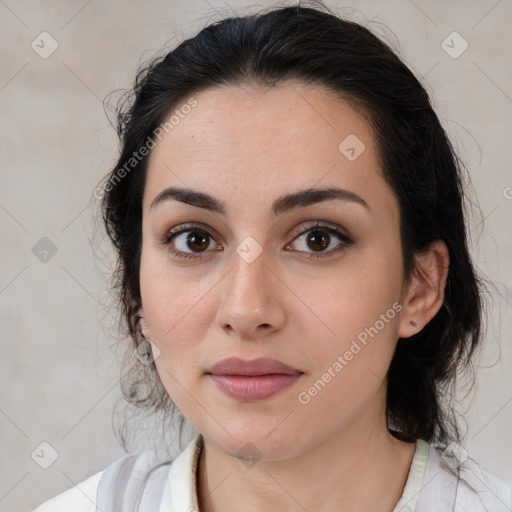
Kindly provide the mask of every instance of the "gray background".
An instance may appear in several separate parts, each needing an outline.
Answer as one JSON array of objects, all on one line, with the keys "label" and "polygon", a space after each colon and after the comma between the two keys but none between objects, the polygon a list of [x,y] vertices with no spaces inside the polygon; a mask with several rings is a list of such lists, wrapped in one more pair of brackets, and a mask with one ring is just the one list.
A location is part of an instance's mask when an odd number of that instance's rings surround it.
[{"label": "gray background", "polygon": [[[137,66],[163,49],[193,35],[208,22],[232,13],[247,14],[273,2],[251,3],[231,0],[230,4],[212,0],[126,2],[89,0],[38,2],[0,0],[0,33],[2,52],[0,83],[0,153],[1,157],[0,216],[1,242],[0,265],[1,350],[0,367],[0,511],[26,511],[102,469],[123,453],[115,438],[111,425],[113,405],[120,396],[118,358],[110,326],[114,323],[106,278],[108,255],[92,246],[96,201],[90,197],[99,180],[115,162],[118,141],[103,112],[102,100],[110,90],[131,86]],[[351,2],[326,1],[330,7],[366,24],[393,45],[416,73],[427,80],[437,113],[458,147],[473,179],[473,200],[479,203],[483,217],[473,216],[471,251],[480,270],[497,283],[473,400],[462,401],[468,429],[465,447],[481,466],[512,484],[512,368],[510,290],[512,282],[512,238],[509,231],[512,211],[511,133],[512,115],[512,74],[510,64],[512,5],[511,0],[449,1],[376,0]],[[56,52],[44,59],[30,45],[45,30],[59,43]],[[470,46],[456,59],[443,49],[442,42],[456,30]],[[33,459],[48,463],[51,451],[41,443],[48,442],[59,456],[46,470]],[[458,51],[463,41],[446,41]],[[53,255],[48,242],[46,236],[58,251]]]}]

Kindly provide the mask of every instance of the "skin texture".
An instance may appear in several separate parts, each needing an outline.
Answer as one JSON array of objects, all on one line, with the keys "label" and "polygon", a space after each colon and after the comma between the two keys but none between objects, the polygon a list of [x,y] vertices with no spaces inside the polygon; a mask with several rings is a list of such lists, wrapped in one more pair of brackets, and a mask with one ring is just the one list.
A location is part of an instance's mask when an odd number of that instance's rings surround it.
[{"label": "skin texture", "polygon": [[[449,261],[447,248],[441,241],[416,260],[419,271],[407,286],[403,276],[398,202],[381,175],[373,132],[365,117],[330,90],[294,81],[275,88],[221,87],[194,94],[198,104],[152,149],[143,200],[143,237],[140,276],[144,333],[161,351],[155,362],[167,392],[187,419],[203,434],[205,444],[198,466],[198,501],[201,512],[334,510],[391,512],[402,494],[416,445],[400,441],[388,433],[385,408],[386,376],[398,337],[406,338],[422,329],[441,307]],[[238,401],[222,393],[204,372],[220,360],[233,356],[249,359],[273,357],[305,373],[292,386],[262,401]],[[269,206],[278,196],[307,188],[335,186],[355,192],[369,204],[370,212],[355,202],[332,200],[294,210],[272,219]],[[396,303],[402,307],[306,405],[297,400],[300,393],[308,390],[349,348],[360,332],[374,325]],[[226,203],[227,216],[172,200],[149,207],[156,196],[169,185],[203,191]],[[324,231],[329,244],[322,250],[306,239],[318,220],[337,225],[354,242],[350,246]],[[191,221],[210,234],[205,245],[187,243],[187,231],[165,246],[161,241],[171,229]],[[349,134],[356,134],[366,149],[352,162],[337,147]],[[237,253],[236,248],[250,235],[264,251],[250,264]],[[259,450],[256,464],[246,464],[237,453],[250,442]],[[194,255],[196,259],[175,258],[170,248]],[[331,254],[315,260],[315,253]]]}]

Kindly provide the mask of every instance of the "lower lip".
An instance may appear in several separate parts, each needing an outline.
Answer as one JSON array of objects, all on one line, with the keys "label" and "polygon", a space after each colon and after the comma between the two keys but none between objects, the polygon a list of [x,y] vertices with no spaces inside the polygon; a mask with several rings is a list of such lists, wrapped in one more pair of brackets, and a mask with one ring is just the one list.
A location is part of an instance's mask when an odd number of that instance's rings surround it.
[{"label": "lower lip", "polygon": [[239,400],[251,401],[265,399],[294,384],[300,378],[301,374],[276,374],[257,376],[219,375],[210,374],[211,378],[219,388],[222,391],[229,396]]}]

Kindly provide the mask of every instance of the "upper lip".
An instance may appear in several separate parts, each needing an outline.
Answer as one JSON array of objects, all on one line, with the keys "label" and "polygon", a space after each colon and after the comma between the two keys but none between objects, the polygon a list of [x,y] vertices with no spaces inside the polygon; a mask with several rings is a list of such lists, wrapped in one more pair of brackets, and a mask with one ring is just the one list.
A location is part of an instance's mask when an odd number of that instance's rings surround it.
[{"label": "upper lip", "polygon": [[303,373],[299,370],[291,367],[277,360],[268,358],[259,358],[251,360],[246,360],[235,357],[231,357],[220,361],[206,372],[217,375],[234,375],[253,376],[273,374],[289,374],[291,375]]}]

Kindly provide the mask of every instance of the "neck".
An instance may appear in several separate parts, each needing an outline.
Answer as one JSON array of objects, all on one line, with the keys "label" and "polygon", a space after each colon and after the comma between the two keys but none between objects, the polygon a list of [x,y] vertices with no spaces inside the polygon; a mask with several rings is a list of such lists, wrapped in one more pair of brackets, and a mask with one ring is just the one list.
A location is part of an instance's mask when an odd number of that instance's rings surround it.
[{"label": "neck", "polygon": [[404,442],[394,437],[388,432],[385,414],[380,414],[380,421],[370,412],[315,444],[313,448],[285,460],[260,460],[249,468],[244,462],[220,450],[203,436],[204,443],[197,470],[197,487],[199,512],[227,512],[243,510],[249,512],[265,510],[269,512],[286,510],[292,512],[314,511],[319,512],[336,510],[351,512],[371,510],[375,512],[392,512],[403,491],[416,447],[416,442]]}]

